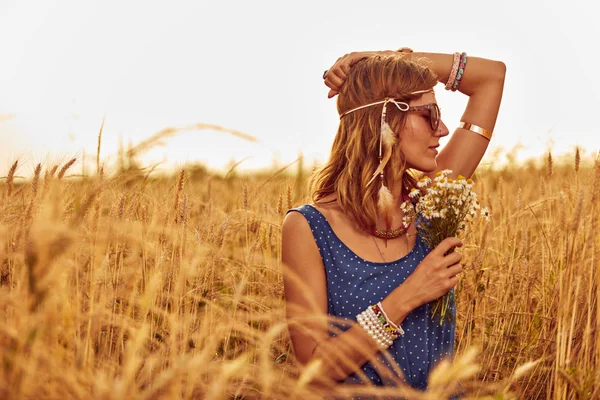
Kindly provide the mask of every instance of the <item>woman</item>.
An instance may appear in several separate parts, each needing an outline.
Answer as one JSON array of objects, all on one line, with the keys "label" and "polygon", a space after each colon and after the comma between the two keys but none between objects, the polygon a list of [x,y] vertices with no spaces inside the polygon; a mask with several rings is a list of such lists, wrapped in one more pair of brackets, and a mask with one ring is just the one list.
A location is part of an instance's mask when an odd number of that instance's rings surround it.
[{"label": "woman", "polygon": [[[434,177],[441,170],[452,170],[451,178],[472,175],[487,149],[501,102],[506,68],[503,62],[474,57],[465,54],[416,53],[406,47],[396,51],[350,53],[340,58],[324,75],[330,98],[339,94],[337,105],[340,121],[329,160],[309,180],[313,202],[287,211],[282,228],[282,260],[284,264],[284,286],[290,335],[297,359],[304,364],[314,359],[322,359],[321,376],[335,381],[389,385],[402,381],[417,389],[426,390],[429,373],[441,359],[453,356],[455,321],[432,322],[430,302],[455,289],[461,269],[461,253],[446,251],[463,243],[458,238],[448,238],[434,249],[429,249],[420,239],[414,221],[404,214],[402,204],[420,177]],[[463,93],[470,97],[460,124],[438,155],[439,139],[450,133],[441,119],[433,88],[440,81],[446,89]],[[314,318],[319,315],[337,318],[336,323]],[[455,316],[455,305],[452,301],[451,311]]]}]

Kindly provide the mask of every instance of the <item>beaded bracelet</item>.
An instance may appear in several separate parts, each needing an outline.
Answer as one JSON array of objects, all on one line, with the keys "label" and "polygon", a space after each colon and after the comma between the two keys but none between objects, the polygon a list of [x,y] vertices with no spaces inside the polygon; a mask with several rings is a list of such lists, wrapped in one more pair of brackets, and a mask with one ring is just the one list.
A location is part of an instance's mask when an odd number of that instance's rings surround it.
[{"label": "beaded bracelet", "polygon": [[378,311],[384,319],[387,324],[390,328],[390,331],[397,336],[402,335],[405,333],[403,329],[395,324],[387,315],[384,310],[381,302],[379,302],[374,306],[372,306],[377,315]]},{"label": "beaded bracelet", "polygon": [[399,335],[404,335],[404,331],[390,320],[383,309],[381,302],[378,302],[376,305],[372,305],[356,316],[357,321],[361,326],[382,349],[388,348]]},{"label": "beaded bracelet", "polygon": [[377,344],[381,349],[385,349],[389,347],[392,343],[392,339],[384,335],[385,332],[383,330],[377,322],[373,320],[363,312],[357,316],[357,320],[361,326]]},{"label": "beaded bracelet", "polygon": [[454,53],[453,64],[449,77],[449,78],[445,86],[446,91],[447,90],[451,90],[453,84],[457,74],[460,60],[461,53],[460,52],[456,52]]},{"label": "beaded bracelet", "polygon": [[466,52],[462,52],[457,73],[456,77],[453,83],[451,91],[457,91],[463,76],[466,66],[467,60],[467,56]]},{"label": "beaded bracelet", "polygon": [[386,330],[377,317],[371,306],[356,316],[358,322],[361,326],[378,345],[380,348],[385,349],[391,345],[396,337]]}]

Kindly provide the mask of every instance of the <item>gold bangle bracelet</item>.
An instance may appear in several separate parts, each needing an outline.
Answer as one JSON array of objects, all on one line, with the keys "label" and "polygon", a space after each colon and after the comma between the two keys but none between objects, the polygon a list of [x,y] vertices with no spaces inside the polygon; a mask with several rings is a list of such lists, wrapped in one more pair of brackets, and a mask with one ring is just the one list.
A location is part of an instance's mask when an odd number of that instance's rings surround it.
[{"label": "gold bangle bracelet", "polygon": [[479,134],[486,138],[486,139],[491,140],[492,134],[493,133],[481,127],[474,124],[462,121],[461,121],[458,127],[459,128],[465,129]]}]

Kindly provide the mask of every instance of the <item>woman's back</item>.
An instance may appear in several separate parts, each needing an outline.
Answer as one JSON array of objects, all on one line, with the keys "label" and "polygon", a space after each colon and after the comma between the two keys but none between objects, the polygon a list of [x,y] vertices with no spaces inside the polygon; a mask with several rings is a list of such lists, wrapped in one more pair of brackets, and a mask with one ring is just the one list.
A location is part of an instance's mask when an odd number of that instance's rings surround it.
[{"label": "woman's back", "polygon": [[[364,259],[358,255],[339,238],[323,213],[313,205],[307,204],[288,210],[286,214],[293,211],[301,213],[309,224],[323,263],[327,284],[327,304],[328,314],[335,317],[356,321],[356,316],[370,305],[379,302],[403,282],[416,268],[430,250],[417,234],[413,246],[402,258],[387,262],[376,262]],[[388,350],[405,374],[407,383],[416,388],[425,389],[427,385],[427,376],[434,365],[444,357],[453,355],[455,324],[445,322],[441,325],[431,319],[430,304],[426,303],[410,312],[402,324],[405,334],[399,337]],[[392,383],[382,374],[378,373],[371,362],[362,366],[366,376],[375,384],[379,385]],[[351,383],[360,383],[362,379],[353,373],[345,381]],[[386,366],[391,367],[380,353],[378,357]],[[452,300],[450,313],[455,314],[455,306]],[[349,327],[338,326],[343,330]]]}]

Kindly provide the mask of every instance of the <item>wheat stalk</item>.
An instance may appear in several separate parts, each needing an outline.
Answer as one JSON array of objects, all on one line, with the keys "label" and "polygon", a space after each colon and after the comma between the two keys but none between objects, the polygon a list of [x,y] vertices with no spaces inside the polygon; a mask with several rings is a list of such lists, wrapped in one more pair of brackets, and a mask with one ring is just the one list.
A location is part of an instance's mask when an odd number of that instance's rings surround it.
[{"label": "wheat stalk", "polygon": [[72,158],[61,168],[57,176],[57,179],[60,180],[62,179],[67,171],[77,160],[76,158]]},{"label": "wheat stalk", "polygon": [[292,191],[291,186],[289,185],[287,185],[287,208],[288,210],[292,208],[293,208]]},{"label": "wheat stalk", "polygon": [[[41,164],[36,165],[31,184],[12,186],[10,202],[0,203],[0,349],[4,371],[0,384],[0,397],[48,398],[53,399],[97,397],[166,398],[195,399],[211,395],[229,398],[328,398],[357,396],[426,399],[444,398],[459,381],[468,398],[596,398],[600,389],[600,318],[600,283],[597,204],[600,200],[600,158],[592,166],[581,153],[577,172],[586,184],[577,187],[572,178],[573,165],[554,163],[551,185],[546,164],[532,168],[517,165],[477,175],[488,206],[504,212],[492,213],[492,221],[475,226],[463,249],[464,276],[457,287],[456,358],[430,375],[430,387],[424,392],[393,387],[316,386],[318,367],[304,368],[296,361],[287,327],[281,246],[281,215],[291,208],[298,182],[282,176],[238,178],[209,175],[205,182],[182,178],[180,169],[175,179],[141,177],[139,171],[104,179],[105,167],[100,163],[97,180],[54,181],[59,165],[48,169],[42,183]],[[57,189],[49,201],[43,197],[46,184]],[[481,353],[473,357],[469,347],[484,344]],[[191,247],[187,245],[188,228],[193,231]],[[86,212],[93,209],[93,218],[86,224]],[[52,206],[62,218],[51,218]],[[179,230],[167,225],[176,218]],[[236,201],[249,212],[235,208]],[[250,213],[256,199],[256,214]],[[248,229],[242,229],[246,215]]]},{"label": "wheat stalk", "polygon": [[177,188],[176,190],[174,203],[173,210],[173,221],[176,225],[179,221],[179,217],[178,213],[179,209],[179,203],[182,191],[183,191],[185,180],[185,171],[183,168],[178,175],[177,180]]},{"label": "wheat stalk", "polygon": [[280,191],[277,204],[276,209],[278,215],[282,215],[283,213],[283,195]]},{"label": "wheat stalk", "polygon": [[18,159],[14,161],[14,162],[10,168],[7,177],[6,181],[7,187],[7,197],[11,198],[10,197],[12,193],[14,180],[15,173],[18,165]]},{"label": "wheat stalk", "polygon": [[553,174],[553,162],[552,153],[553,152],[549,151],[547,156],[546,163],[546,173],[548,178],[551,178]]},{"label": "wheat stalk", "polygon": [[105,120],[105,116],[104,114],[102,121],[100,129],[98,135],[97,146],[96,161],[97,169],[96,171],[98,175],[100,172],[100,159],[101,141]]}]

